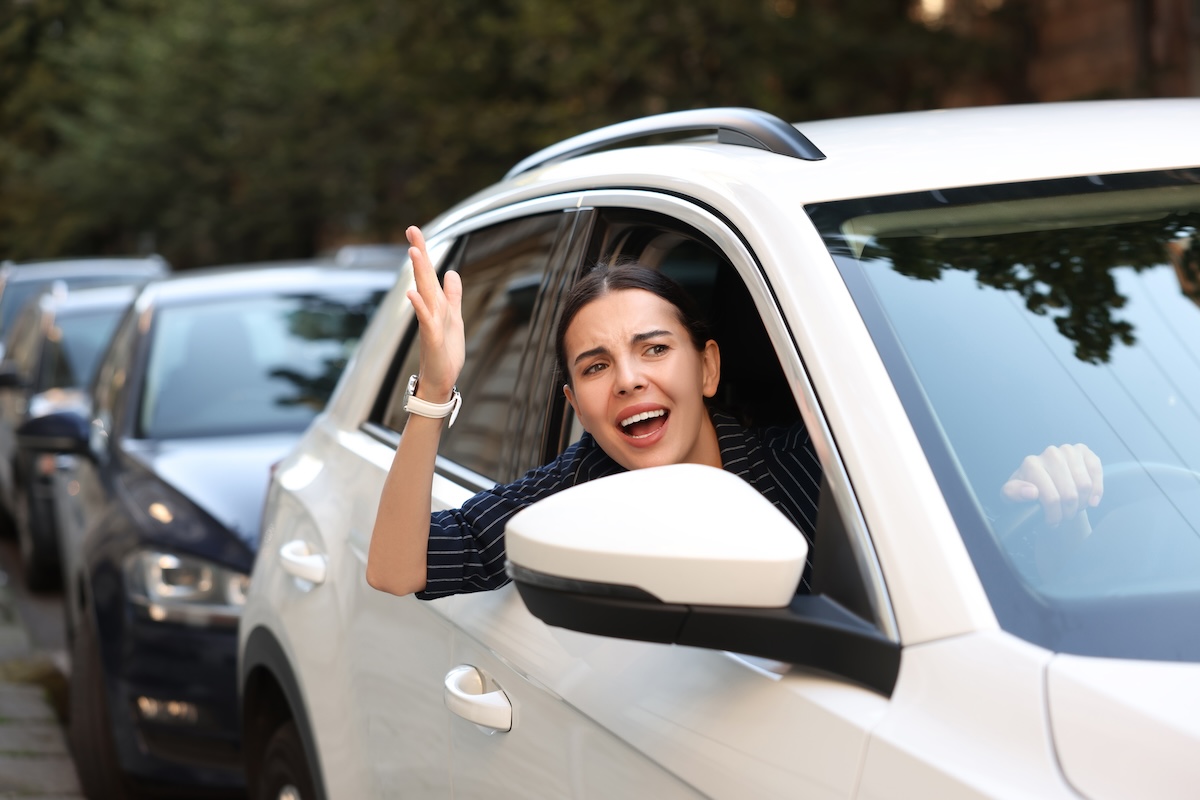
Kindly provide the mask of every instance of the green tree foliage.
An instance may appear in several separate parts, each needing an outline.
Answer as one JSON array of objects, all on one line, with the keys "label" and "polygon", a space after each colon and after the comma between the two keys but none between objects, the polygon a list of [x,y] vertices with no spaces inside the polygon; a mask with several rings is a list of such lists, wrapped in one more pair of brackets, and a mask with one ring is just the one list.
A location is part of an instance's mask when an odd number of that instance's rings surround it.
[{"label": "green tree foliage", "polygon": [[790,120],[930,107],[955,83],[1002,68],[986,47],[913,23],[906,0],[659,0],[655,3],[604,0],[579,5],[552,0],[121,0],[8,0],[9,12],[0,20],[2,121],[21,120],[0,130],[0,254],[19,257],[156,248],[178,266],[309,255],[326,242],[344,239],[395,240],[402,229],[499,178],[510,165],[541,146],[586,129],[648,113],[712,105],[756,105]]}]

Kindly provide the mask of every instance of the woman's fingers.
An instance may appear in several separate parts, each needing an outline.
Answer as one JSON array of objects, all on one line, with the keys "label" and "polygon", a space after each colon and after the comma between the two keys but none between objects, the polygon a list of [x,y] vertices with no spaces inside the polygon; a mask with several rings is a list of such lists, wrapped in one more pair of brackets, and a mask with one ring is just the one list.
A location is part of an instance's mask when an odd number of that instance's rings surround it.
[{"label": "woman's fingers", "polygon": [[1102,498],[1104,489],[1103,484],[1103,464],[1097,455],[1084,445],[1076,445],[1084,450],[1083,456],[1086,469],[1091,477],[1092,489],[1089,505],[1093,507],[1098,506]]},{"label": "woman's fingers", "polygon": [[424,399],[434,398],[437,403],[448,397],[462,368],[465,349],[461,307],[462,289],[460,276],[451,270],[446,273],[443,286],[429,257],[423,233],[417,226],[411,226],[406,230],[413,269],[415,287],[408,290],[407,295],[414,308],[420,331],[420,364],[421,380],[418,386],[418,394]]},{"label": "woman's fingers", "polygon": [[410,244],[409,253],[412,262],[416,289],[428,309],[437,309],[442,292],[437,279],[436,273],[428,256],[425,240],[421,231],[417,226],[410,226],[406,231],[406,235]]},{"label": "woman's fingers", "polygon": [[1103,470],[1101,461],[1085,444],[1050,446],[1039,455],[1027,457],[1002,488],[1003,495],[1015,502],[1040,501],[1046,522],[1054,526],[1076,515],[1081,508],[1098,505],[1103,492]]}]

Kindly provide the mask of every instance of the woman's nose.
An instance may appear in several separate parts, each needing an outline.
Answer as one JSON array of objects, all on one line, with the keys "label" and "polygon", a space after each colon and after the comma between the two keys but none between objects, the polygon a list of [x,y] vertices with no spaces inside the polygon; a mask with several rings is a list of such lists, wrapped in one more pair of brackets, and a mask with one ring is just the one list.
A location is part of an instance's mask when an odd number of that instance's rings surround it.
[{"label": "woman's nose", "polygon": [[645,379],[636,363],[627,362],[616,365],[617,380],[614,387],[619,395],[624,395],[631,391],[636,391],[645,388]]}]

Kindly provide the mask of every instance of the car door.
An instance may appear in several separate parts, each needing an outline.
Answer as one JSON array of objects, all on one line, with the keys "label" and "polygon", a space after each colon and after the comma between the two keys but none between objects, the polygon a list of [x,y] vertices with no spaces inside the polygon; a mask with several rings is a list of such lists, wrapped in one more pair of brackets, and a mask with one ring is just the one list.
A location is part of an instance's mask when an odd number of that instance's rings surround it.
[{"label": "car door", "polygon": [[[469,690],[492,694],[512,707],[511,731],[488,731],[462,720],[453,723],[455,789],[463,797],[570,796],[739,797],[758,796],[852,797],[871,730],[888,708],[884,694],[847,680],[735,654],[598,637],[546,626],[530,615],[510,585],[500,591],[463,596],[455,609],[454,662],[476,667],[481,677]],[[670,197],[616,192],[590,195],[580,205],[595,205],[595,221],[585,234],[584,261],[628,255],[670,273],[708,307],[729,349],[723,356],[722,400],[742,408],[753,425],[800,423],[796,405],[802,371],[779,312],[740,237],[707,211]],[[895,637],[881,581],[856,572],[839,591],[843,602],[891,638]],[[849,496],[824,490],[819,511],[826,529],[833,530],[867,563],[871,560],[868,540],[843,507]],[[544,415],[539,433],[547,459],[579,435],[566,413]],[[549,405],[560,407],[561,388],[548,383],[542,387]],[[837,481],[836,464],[825,466]]]},{"label": "car door", "polygon": [[[456,507],[473,493],[509,476],[509,439],[502,435],[509,423],[510,400],[524,398],[527,389],[519,379],[528,338],[538,319],[536,304],[541,286],[557,274],[562,255],[558,248],[576,213],[556,207],[547,211],[480,220],[430,242],[440,270],[455,269],[463,275],[467,365],[457,383],[465,401],[454,425],[444,431],[435,472],[432,503],[435,509]],[[333,579],[348,595],[343,599],[351,702],[366,731],[362,739],[369,750],[366,761],[373,774],[373,797],[450,796],[450,716],[441,699],[444,677],[453,666],[450,616],[458,597],[425,602],[411,596],[398,598],[370,588],[364,579],[374,508],[347,509],[349,557],[342,560],[344,572]],[[418,372],[415,320],[407,310],[400,324],[407,325],[374,412],[364,428],[347,438],[357,462],[345,467],[380,490],[404,424],[403,397],[409,376]]]},{"label": "car door", "polygon": [[106,487],[111,456],[110,441],[116,437],[123,417],[123,403],[128,399],[126,388],[135,365],[135,352],[140,342],[139,323],[145,319],[132,309],[122,318],[97,369],[91,388],[90,450],[88,454],[60,461],[61,468],[55,475],[54,501],[56,522],[59,532],[59,550],[62,561],[68,602],[64,603],[68,630],[73,630],[80,622],[78,616],[84,604],[79,595],[87,581],[86,547],[88,530],[104,524],[111,494]]}]

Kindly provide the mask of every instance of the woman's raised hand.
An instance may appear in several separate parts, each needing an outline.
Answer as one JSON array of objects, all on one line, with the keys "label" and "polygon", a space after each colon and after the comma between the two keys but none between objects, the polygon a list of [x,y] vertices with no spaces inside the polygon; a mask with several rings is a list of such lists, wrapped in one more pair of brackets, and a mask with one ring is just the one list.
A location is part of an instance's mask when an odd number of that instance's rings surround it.
[{"label": "woman's raised hand", "polygon": [[460,276],[456,272],[446,271],[444,279],[444,287],[440,284],[427,252],[423,234],[417,226],[410,226],[405,233],[410,244],[409,253],[413,267],[415,288],[408,290],[407,295],[414,308],[419,325],[420,353],[420,378],[416,394],[422,399],[437,403],[449,401],[465,359],[464,329],[461,310],[462,289]]}]

